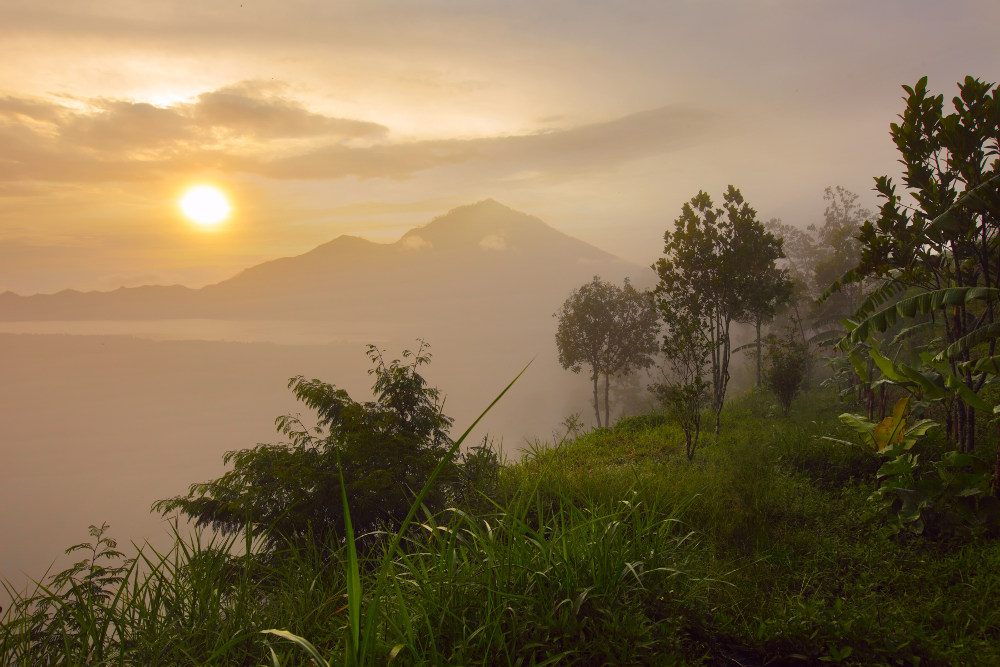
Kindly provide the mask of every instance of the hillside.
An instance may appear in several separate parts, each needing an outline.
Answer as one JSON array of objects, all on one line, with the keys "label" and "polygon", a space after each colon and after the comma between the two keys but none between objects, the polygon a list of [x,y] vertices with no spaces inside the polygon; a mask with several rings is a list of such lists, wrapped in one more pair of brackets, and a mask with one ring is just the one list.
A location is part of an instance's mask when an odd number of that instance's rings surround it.
[{"label": "hillside", "polygon": [[[269,656],[281,665],[480,664],[654,665],[997,664],[1000,611],[996,604],[1000,544],[990,538],[943,544],[922,538],[891,539],[868,501],[878,461],[873,453],[818,439],[837,430],[836,410],[844,408],[833,394],[817,393],[800,398],[789,417],[779,417],[771,396],[759,392],[738,398],[725,408],[721,441],[704,445],[693,463],[685,458],[680,430],[655,416],[637,418],[533,450],[476,478],[476,488],[493,498],[419,518],[395,550],[359,550],[360,563],[343,543],[290,545],[275,554],[257,547],[250,558],[225,553],[243,548],[244,533],[209,542],[177,536],[176,555],[159,559],[146,548],[151,567],[112,587],[117,596],[81,601],[82,618],[110,618],[117,632],[102,634],[76,619],[63,626],[43,616],[31,638],[11,613],[4,619],[10,632],[0,634],[0,660],[13,663],[48,646],[49,656],[77,658],[89,649],[131,664],[258,664]],[[113,576],[130,563],[112,555],[99,558],[102,576]],[[350,619],[370,619],[351,640]],[[57,590],[75,603],[74,593],[65,586]],[[39,590],[35,601],[50,601],[51,595]],[[110,535],[95,529],[89,541]]]}]

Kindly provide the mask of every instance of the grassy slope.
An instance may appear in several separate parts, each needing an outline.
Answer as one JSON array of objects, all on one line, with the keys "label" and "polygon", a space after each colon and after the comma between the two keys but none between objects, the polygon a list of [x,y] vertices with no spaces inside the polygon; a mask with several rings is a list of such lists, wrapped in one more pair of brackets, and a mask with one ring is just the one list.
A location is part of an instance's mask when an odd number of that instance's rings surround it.
[{"label": "grassy slope", "polygon": [[[500,504],[428,517],[407,540],[408,548],[390,563],[385,584],[377,588],[371,565],[361,567],[363,605],[376,613],[360,630],[373,644],[349,657],[361,664],[416,664],[783,664],[841,660],[870,664],[1000,664],[1000,546],[995,541],[957,546],[888,539],[866,504],[877,463],[864,453],[817,440],[836,429],[836,401],[827,395],[802,397],[788,419],[776,415],[766,395],[740,397],[725,411],[721,442],[704,441],[693,462],[686,461],[679,433],[668,425],[600,430],[558,446],[540,447],[502,470]],[[292,550],[272,563],[226,557],[224,549],[181,547],[136,569],[114,601],[82,606],[53,650],[73,664],[195,664],[263,664],[275,650],[274,664],[309,664],[302,647],[259,631],[278,627],[309,639],[333,665],[344,660],[348,604],[343,550],[328,559],[318,551]],[[0,640],[0,663],[15,664],[34,651],[21,626],[7,615]]]},{"label": "grassy slope", "polygon": [[631,487],[662,506],[689,503],[682,519],[710,555],[705,575],[726,583],[709,587],[703,615],[686,613],[682,622],[689,660],[702,652],[717,659],[726,657],[748,664],[794,659],[896,664],[1000,664],[1000,544],[994,542],[960,545],[888,539],[865,499],[872,490],[877,461],[869,455],[819,440],[839,428],[835,416],[842,408],[833,396],[813,395],[800,398],[789,418],[779,417],[767,395],[750,395],[735,401],[725,410],[721,441],[716,445],[709,436],[690,465],[685,459],[679,434],[669,425],[634,433],[594,432],[558,449],[548,450],[514,467],[521,485],[528,479],[543,479],[541,486],[556,495],[611,501]]}]

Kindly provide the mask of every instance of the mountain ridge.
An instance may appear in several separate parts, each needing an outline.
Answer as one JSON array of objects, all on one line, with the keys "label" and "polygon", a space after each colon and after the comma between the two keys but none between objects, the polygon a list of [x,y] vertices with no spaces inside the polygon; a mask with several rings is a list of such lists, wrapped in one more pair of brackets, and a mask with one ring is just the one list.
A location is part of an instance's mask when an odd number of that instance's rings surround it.
[{"label": "mountain ridge", "polygon": [[[378,243],[353,235],[341,235],[299,255],[276,258],[247,268],[222,281],[196,289],[177,285],[150,285],[89,292],[65,290],[51,294],[22,296],[7,292],[0,294],[0,321],[109,319],[126,320],[192,318],[279,318],[330,319],[383,317],[390,312],[416,317],[421,309],[415,302],[445,308],[449,302],[475,299],[504,303],[508,311],[517,309],[511,298],[526,304],[552,300],[598,273],[617,280],[640,268],[551,227],[538,218],[506,206],[491,198],[455,208],[407,231],[394,243]],[[562,301],[546,307],[550,314]]]}]

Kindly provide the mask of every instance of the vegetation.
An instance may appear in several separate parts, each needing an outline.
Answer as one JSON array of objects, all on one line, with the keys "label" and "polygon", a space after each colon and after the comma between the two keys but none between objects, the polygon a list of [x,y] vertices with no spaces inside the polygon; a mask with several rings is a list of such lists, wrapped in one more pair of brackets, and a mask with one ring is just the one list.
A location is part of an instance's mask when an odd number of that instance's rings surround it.
[{"label": "vegetation", "polygon": [[866,279],[879,281],[878,289],[855,311],[851,330],[840,346],[848,350],[867,343],[870,335],[893,327],[899,319],[925,315],[945,337],[928,351],[933,361],[922,361],[916,371],[939,374],[942,386],[954,395],[947,412],[947,431],[959,450],[971,454],[975,449],[975,410],[989,408],[975,395],[998,376],[994,362],[980,368],[976,361],[994,357],[1000,324],[996,318],[996,302],[1000,297],[1000,101],[995,87],[968,76],[959,86],[960,94],[952,100],[955,112],[945,115],[942,95],[928,95],[925,76],[914,87],[903,86],[908,95],[900,123],[892,123],[892,135],[905,169],[904,182],[917,206],[904,205],[890,177],[876,178],[877,190],[883,202],[878,219],[864,223],[859,238],[862,245],[860,263],[835,283],[829,294]]},{"label": "vegetation", "polygon": [[715,208],[708,193],[700,192],[683,206],[681,214],[675,221],[675,229],[664,233],[664,255],[653,267],[660,279],[655,291],[657,302],[667,329],[664,339],[664,350],[670,356],[672,348],[689,347],[683,354],[689,355],[702,349],[706,351],[711,372],[712,406],[715,413],[715,433],[718,440],[721,413],[730,377],[729,367],[732,350],[730,331],[733,321],[752,321],[759,325],[773,314],[775,307],[791,293],[785,272],[776,268],[774,261],[782,256],[781,241],[765,229],[738,189],[730,185],[723,197],[723,207]]},{"label": "vegetation", "polygon": [[[556,340],[561,366],[577,374],[587,364],[593,385],[593,404],[597,426],[610,426],[610,377],[627,375],[637,369],[652,366],[652,356],[656,351],[657,318],[651,295],[638,290],[626,279],[622,288],[595,277],[591,282],[578,288],[567,298],[559,312]],[[601,419],[598,385],[600,375],[604,375],[604,420]]]},{"label": "vegetation", "polygon": [[808,345],[796,339],[791,329],[784,339],[771,335],[767,338],[766,351],[766,372],[764,380],[765,387],[775,395],[782,407],[785,415],[790,411],[792,401],[802,387],[809,371],[811,357]]},{"label": "vegetation", "polygon": [[[865,224],[859,237],[861,262],[837,283],[870,286],[839,345],[865,393],[807,387],[808,345],[794,336],[769,338],[765,379],[781,405],[759,390],[717,406],[728,377],[728,326],[742,314],[736,296],[754,280],[718,281],[720,262],[761,227],[733,187],[718,210],[703,192],[686,205],[659,263],[659,308],[668,329],[664,349],[668,377],[656,388],[668,410],[581,433],[576,416],[565,421],[566,435],[551,443],[535,442],[516,460],[504,463],[487,443],[458,453],[473,426],[452,441],[437,396],[417,371],[428,360],[424,347],[390,364],[372,347],[375,401],[360,404],[332,385],[296,376],[289,385],[318,418],[313,428],[290,415],[276,421],[291,442],[232,453],[233,472],[156,506],[162,512],[178,511],[219,532],[195,532],[161,554],[147,546],[127,556],[102,527],[91,527],[91,541],[68,549],[84,559],[22,593],[6,587],[14,602],[0,624],[0,663],[19,665],[348,665],[861,664],[1000,664],[1000,454],[981,436],[997,425],[999,368],[995,357],[1000,187],[996,92],[988,85],[966,78],[953,115],[942,116],[940,97],[927,96],[925,81],[910,89],[902,124],[892,126],[920,207],[902,210],[887,179],[878,180],[885,201],[878,221]],[[711,363],[717,442],[694,459]],[[836,212],[854,200],[838,190],[831,205]],[[603,312],[570,301],[564,314]],[[592,366],[595,375],[612,367],[602,360]]]},{"label": "vegetation", "polygon": [[804,343],[819,335],[820,340],[829,340],[831,330],[839,330],[841,320],[850,316],[859,308],[864,297],[871,290],[871,279],[844,285],[836,294],[831,294],[821,303],[817,302],[832,283],[858,264],[861,252],[861,243],[857,238],[865,221],[872,217],[872,212],[860,205],[858,195],[841,186],[826,188],[823,199],[826,203],[822,225],[810,224],[804,230],[774,219],[767,223],[767,229],[783,240],[784,264],[794,285],[791,303],[793,308],[794,326],[798,328]]},{"label": "vegetation", "polygon": [[[793,407],[787,418],[773,418],[774,404],[764,394],[752,393],[726,405],[722,439],[690,464],[682,452],[682,435],[676,427],[653,419],[629,428],[596,430],[559,446],[539,447],[501,469],[499,489],[490,510],[425,512],[394,546],[388,534],[377,549],[351,554],[349,542],[303,543],[261,553],[259,541],[241,555],[241,538],[179,538],[171,551],[95,560],[103,568],[124,567],[107,595],[86,597],[80,572],[27,594],[4,616],[0,652],[3,664],[39,664],[40,646],[54,646],[51,663],[89,665],[419,664],[741,664],[840,662],[866,664],[992,664],[1000,660],[1000,545],[994,540],[892,538],[867,500],[879,461],[874,452],[818,439],[831,431],[848,439],[853,431],[836,420],[836,396],[817,393]],[[83,604],[62,606],[74,591]]]},{"label": "vegetation", "polygon": [[[375,400],[363,403],[353,400],[346,391],[321,381],[297,376],[288,381],[297,399],[317,413],[316,426],[306,426],[299,415],[285,415],[275,420],[279,431],[291,442],[265,445],[227,453],[223,460],[234,468],[217,480],[191,486],[187,495],[159,501],[153,507],[162,514],[181,513],[224,534],[240,533],[249,525],[261,527],[268,548],[282,549],[288,541],[338,542],[344,535],[344,515],[340,499],[343,485],[352,509],[353,525],[366,534],[382,526],[397,526],[407,513],[417,492],[421,489],[452,443],[447,433],[452,421],[442,413],[438,390],[428,387],[418,368],[431,360],[425,342],[414,352],[404,351],[403,359],[386,362],[380,349],[368,345]],[[461,475],[454,465],[449,465],[424,501],[432,511],[439,511],[458,490]]]},{"label": "vegetation", "polygon": [[692,460],[699,442],[702,413],[707,404],[710,385],[704,378],[711,344],[697,315],[677,306],[664,312],[668,333],[663,348],[664,361],[661,367],[664,379],[649,386],[671,419],[682,429],[685,439],[685,450],[688,460]]}]

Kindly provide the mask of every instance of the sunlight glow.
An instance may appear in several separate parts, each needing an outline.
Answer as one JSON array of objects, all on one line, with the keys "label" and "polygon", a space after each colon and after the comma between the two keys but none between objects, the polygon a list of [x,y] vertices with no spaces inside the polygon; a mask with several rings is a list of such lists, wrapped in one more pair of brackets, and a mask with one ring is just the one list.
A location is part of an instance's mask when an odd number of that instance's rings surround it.
[{"label": "sunlight glow", "polygon": [[215,227],[228,217],[231,208],[223,193],[217,188],[205,185],[190,188],[180,200],[179,204],[183,212],[191,221],[204,228]]}]

